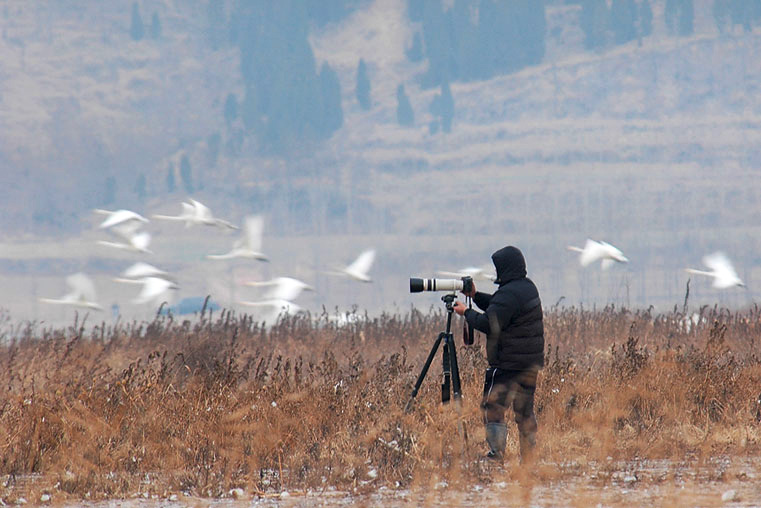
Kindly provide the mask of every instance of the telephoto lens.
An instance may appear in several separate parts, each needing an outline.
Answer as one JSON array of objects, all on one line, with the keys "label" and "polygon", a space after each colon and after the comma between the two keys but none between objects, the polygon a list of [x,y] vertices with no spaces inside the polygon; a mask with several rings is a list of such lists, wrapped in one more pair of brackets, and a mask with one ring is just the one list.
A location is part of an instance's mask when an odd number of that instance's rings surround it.
[{"label": "telephoto lens", "polygon": [[414,278],[410,278],[410,292],[414,293],[426,291],[455,291],[463,289],[463,280],[459,279],[434,279]]},{"label": "telephoto lens", "polygon": [[421,278],[410,278],[410,291],[411,293],[415,293],[424,291],[424,280]]}]

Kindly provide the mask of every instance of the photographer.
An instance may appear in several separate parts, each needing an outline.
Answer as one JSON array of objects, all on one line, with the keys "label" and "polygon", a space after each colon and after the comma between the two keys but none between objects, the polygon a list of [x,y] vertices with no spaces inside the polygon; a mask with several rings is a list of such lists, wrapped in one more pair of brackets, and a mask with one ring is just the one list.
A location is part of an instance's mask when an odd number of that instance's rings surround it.
[{"label": "photographer", "polygon": [[537,288],[526,275],[526,265],[521,250],[512,246],[507,246],[495,252],[492,257],[497,276],[495,283],[500,286],[493,295],[476,291],[475,283],[468,295],[484,313],[477,312],[458,301],[453,308],[456,313],[464,316],[469,326],[487,335],[486,348],[489,366],[486,372],[482,404],[487,442],[490,448],[487,457],[502,460],[506,444],[507,428],[504,417],[506,407],[512,405],[519,432],[521,462],[531,460],[535,446],[537,425],[533,409],[538,370],[544,365],[543,313]]}]

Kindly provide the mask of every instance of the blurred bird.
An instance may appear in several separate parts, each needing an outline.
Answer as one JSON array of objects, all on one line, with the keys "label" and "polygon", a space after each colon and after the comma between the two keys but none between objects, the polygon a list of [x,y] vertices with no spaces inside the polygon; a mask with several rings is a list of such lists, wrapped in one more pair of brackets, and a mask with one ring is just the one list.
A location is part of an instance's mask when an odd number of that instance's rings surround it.
[{"label": "blurred bird", "polygon": [[302,281],[288,277],[278,277],[268,281],[256,282],[248,282],[244,285],[255,287],[266,287],[270,288],[265,297],[265,300],[278,300],[293,301],[304,291],[314,291],[312,287]]},{"label": "blurred bird", "polygon": [[144,277],[136,281],[143,284],[143,288],[136,298],[132,299],[132,303],[139,304],[150,303],[156,307],[169,298],[169,294],[171,290],[179,289],[179,287],[175,282],[159,277]]},{"label": "blurred bird", "polygon": [[281,318],[294,315],[303,311],[302,307],[290,301],[282,299],[269,299],[258,301],[238,301],[239,304],[255,308],[259,310],[256,314],[258,321],[265,323],[275,323]]},{"label": "blurred bird", "polygon": [[208,259],[250,258],[265,261],[269,261],[268,257],[261,252],[263,229],[264,224],[263,217],[258,216],[247,216],[244,223],[243,237],[235,241],[231,250],[227,254],[211,255],[206,255]]},{"label": "blurred bird", "polygon": [[96,213],[108,214],[108,217],[99,225],[99,229],[105,229],[119,237],[122,241],[112,241],[98,240],[97,243],[109,247],[146,253],[152,253],[148,248],[151,240],[151,235],[147,232],[139,230],[143,224],[149,221],[137,213],[127,210],[119,210],[111,212],[106,210],[95,209]]},{"label": "blurred bird", "polygon": [[194,199],[189,199],[190,203],[182,202],[182,211],[180,215],[176,216],[158,215],[152,215],[153,218],[161,220],[178,221],[184,222],[186,228],[196,225],[205,225],[229,228],[230,229],[238,229],[238,227],[225,220],[215,218],[208,207]]},{"label": "blurred bird", "polygon": [[705,271],[689,268],[684,269],[689,273],[703,275],[713,277],[713,287],[719,289],[726,289],[734,286],[745,287],[745,285],[737,274],[732,264],[726,255],[720,251],[704,256],[702,261],[711,271]]},{"label": "blurred bird", "polygon": [[493,281],[497,278],[492,272],[490,268],[476,267],[466,267],[457,271],[438,271],[437,273],[444,276],[461,278],[467,276],[471,277],[475,280],[479,279]]},{"label": "blurred bird", "polygon": [[148,277],[158,277],[170,280],[174,278],[167,272],[147,263],[141,262],[137,262],[129,267],[121,274],[122,278],[118,281],[124,281],[124,279],[128,279],[131,281]]},{"label": "blurred bird", "polygon": [[81,272],[66,277],[66,283],[71,289],[71,291],[59,299],[43,298],[39,298],[39,302],[46,303],[67,305],[96,310],[103,310],[102,306],[97,302],[94,284],[88,276]]},{"label": "blurred bird", "polygon": [[374,249],[368,249],[364,251],[349,265],[336,271],[328,271],[326,274],[347,276],[355,280],[363,282],[373,282],[368,273],[374,261],[376,253]]},{"label": "blurred bird", "polygon": [[[337,312],[334,314],[328,314],[327,319],[328,323],[331,323],[337,327],[341,327],[346,326],[353,324],[358,324],[366,321],[366,316],[361,315],[354,311],[348,311],[344,312]],[[362,335],[363,340],[364,342],[364,338]]]},{"label": "blurred bird", "polygon": [[581,265],[585,267],[601,259],[601,269],[606,270],[612,266],[615,262],[626,263],[629,261],[619,249],[608,243],[603,241],[598,241],[587,239],[584,248],[572,246],[568,246],[567,249],[581,253],[579,259]]},{"label": "blurred bird", "polygon": [[123,228],[119,230],[113,230],[116,234],[122,237],[124,241],[120,242],[112,241],[98,240],[96,243],[109,247],[151,254],[152,252],[148,248],[152,236],[147,232],[140,232],[136,230],[129,231]]},{"label": "blurred bird", "polygon": [[99,229],[103,229],[134,221],[143,223],[147,223],[150,221],[138,213],[132,211],[123,209],[112,211],[100,209],[95,209],[94,212],[103,215],[107,215],[106,219],[99,225]]}]

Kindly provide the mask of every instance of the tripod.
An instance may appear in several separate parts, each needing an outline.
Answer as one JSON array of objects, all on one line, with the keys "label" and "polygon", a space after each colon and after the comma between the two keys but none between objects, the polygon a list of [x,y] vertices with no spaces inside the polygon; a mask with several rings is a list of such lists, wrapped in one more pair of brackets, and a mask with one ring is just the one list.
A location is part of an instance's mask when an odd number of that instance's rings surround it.
[{"label": "tripod", "polygon": [[451,332],[451,325],[453,310],[453,304],[456,298],[456,294],[445,294],[441,299],[445,304],[447,311],[446,331],[440,332],[429,354],[420,374],[417,379],[409,400],[406,405],[405,411],[409,411],[432,362],[438,348],[443,340],[444,344],[442,351],[443,371],[442,392],[441,399],[443,404],[450,402],[450,391],[458,405],[461,404],[461,388],[459,371],[456,353],[456,347],[453,334]]}]

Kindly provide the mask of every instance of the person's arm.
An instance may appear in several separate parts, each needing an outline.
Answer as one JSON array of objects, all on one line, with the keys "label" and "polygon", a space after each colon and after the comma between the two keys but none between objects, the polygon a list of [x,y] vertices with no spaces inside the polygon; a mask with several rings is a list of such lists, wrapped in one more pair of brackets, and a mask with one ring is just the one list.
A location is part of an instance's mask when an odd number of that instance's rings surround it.
[{"label": "person's arm", "polygon": [[[486,308],[484,314],[471,309],[465,309],[462,314],[466,319],[471,327],[488,335],[498,336],[502,328],[506,327],[510,322],[518,309],[518,301],[512,294],[508,292],[489,296],[489,304]],[[489,316],[493,316],[491,325]],[[484,293],[476,293],[477,296]]]},{"label": "person's arm", "polygon": [[485,334],[488,334],[490,330],[489,320],[486,314],[477,311],[473,309],[466,309],[463,315],[471,328],[475,329]]},{"label": "person's arm", "polygon": [[472,296],[473,301],[481,310],[486,311],[491,301],[492,295],[487,293],[481,292],[477,292]]}]

